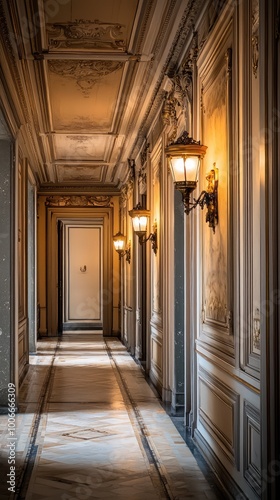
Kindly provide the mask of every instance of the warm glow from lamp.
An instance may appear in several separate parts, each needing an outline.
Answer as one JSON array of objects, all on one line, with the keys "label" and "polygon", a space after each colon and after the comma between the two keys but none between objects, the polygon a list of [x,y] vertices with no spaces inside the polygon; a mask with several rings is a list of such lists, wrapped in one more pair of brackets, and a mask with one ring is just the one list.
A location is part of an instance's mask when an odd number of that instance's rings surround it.
[{"label": "warm glow from lamp", "polygon": [[141,233],[146,233],[147,230],[148,218],[147,216],[138,216],[140,217],[135,216],[133,219],[133,228],[136,233],[136,234]]},{"label": "warm glow from lamp", "polygon": [[132,219],[133,227],[135,233],[139,236],[143,236],[146,234],[147,230],[148,223],[148,219],[150,215],[150,211],[142,208],[139,204],[136,207],[129,211],[129,214]]},{"label": "warm glow from lamp", "polygon": [[121,252],[124,251],[125,245],[125,237],[122,233],[118,232],[117,234],[113,236],[113,239],[114,247],[117,252]]},{"label": "warm glow from lamp", "polygon": [[142,245],[146,243],[149,239],[152,244],[152,249],[155,254],[157,253],[157,227],[156,222],[153,227],[154,231],[146,237],[147,228],[148,224],[148,217],[150,217],[150,211],[145,209],[138,203],[133,209],[129,211],[129,216],[132,218],[133,228],[139,239],[139,243]]},{"label": "warm glow from lamp", "polygon": [[197,182],[198,178],[200,159],[198,156],[191,156],[181,155],[179,156],[170,156],[170,162],[173,179],[174,183],[181,182]]}]

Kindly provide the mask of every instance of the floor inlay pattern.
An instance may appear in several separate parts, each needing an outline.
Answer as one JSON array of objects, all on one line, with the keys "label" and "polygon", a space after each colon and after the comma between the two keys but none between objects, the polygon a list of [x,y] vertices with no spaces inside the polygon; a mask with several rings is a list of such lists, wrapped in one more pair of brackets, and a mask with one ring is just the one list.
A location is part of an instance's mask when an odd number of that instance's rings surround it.
[{"label": "floor inlay pattern", "polygon": [[[159,399],[147,383],[141,370],[117,339],[78,334],[74,335],[64,335],[60,342],[54,339],[40,341],[37,355],[30,358],[31,365],[20,392],[19,412],[17,416],[16,494],[7,495],[7,485],[1,482],[0,498],[37,500],[110,499],[132,500],[179,499],[216,500],[216,496],[204,476],[191,452],[160,403]],[[8,416],[0,416],[0,443],[3,451],[2,458],[5,462],[5,422]]]}]

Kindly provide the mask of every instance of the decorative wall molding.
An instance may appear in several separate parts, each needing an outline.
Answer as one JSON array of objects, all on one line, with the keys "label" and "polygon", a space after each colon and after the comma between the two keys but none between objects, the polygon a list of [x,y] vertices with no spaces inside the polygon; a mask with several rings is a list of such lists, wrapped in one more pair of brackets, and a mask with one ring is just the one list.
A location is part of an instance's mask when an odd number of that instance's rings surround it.
[{"label": "decorative wall molding", "polygon": [[259,354],[260,352],[261,333],[260,331],[260,311],[257,307],[254,312],[253,325],[253,350],[256,350]]},{"label": "decorative wall molding", "polygon": [[76,195],[70,195],[68,196],[49,196],[46,200],[45,205],[49,207],[108,207],[112,207],[111,196],[98,196]]},{"label": "decorative wall molding", "polygon": [[223,458],[218,457],[211,446],[208,441],[200,431],[196,429],[194,433],[194,439],[197,445],[209,462],[219,478],[223,478],[223,484],[226,488],[226,492],[230,492],[232,498],[242,500],[247,500],[248,497],[242,492],[240,488],[235,481],[232,476],[228,471],[225,466]]},{"label": "decorative wall molding", "polygon": [[124,210],[127,206],[128,199],[130,198],[133,192],[134,187],[134,183],[132,179],[128,179],[130,180],[122,187],[120,197],[120,208]]},{"label": "decorative wall molding", "polygon": [[164,125],[171,126],[171,133],[168,137],[168,143],[174,141],[177,136],[178,118],[177,113],[177,109],[182,110],[185,120],[185,124],[184,126],[185,130],[191,130],[192,107],[193,95],[193,66],[195,63],[197,55],[196,42],[196,34],[194,34],[192,47],[185,62],[174,75],[169,77],[171,88],[165,95],[162,110],[162,118]]},{"label": "decorative wall molding", "polygon": [[187,103],[192,101],[192,62],[189,58],[187,61],[171,79],[174,85],[174,97],[180,106],[184,109]]},{"label": "decorative wall molding", "polygon": [[139,194],[142,195],[146,193],[147,189],[147,163],[146,163],[139,169],[138,176],[138,180]]},{"label": "decorative wall molding", "polygon": [[252,37],[252,63],[253,73],[256,79],[258,70],[259,52],[259,38],[257,34],[254,34]]},{"label": "decorative wall molding", "polygon": [[[198,409],[199,421],[216,442],[221,450],[234,465],[239,469],[239,444],[240,440],[239,431],[240,395],[233,390],[223,382],[199,365],[198,377],[199,387],[199,400]],[[223,410],[224,415],[230,415],[231,422],[226,418],[219,422],[218,414]],[[203,398],[203,387],[206,392]],[[204,397],[207,392],[207,398]]]},{"label": "decorative wall molding", "polygon": [[243,221],[243,245],[242,252],[244,252],[243,277],[244,296],[241,300],[240,311],[240,334],[242,339],[240,353],[240,364],[243,370],[256,379],[260,379],[260,353],[261,332],[260,327],[260,273],[259,264],[261,259],[260,248],[256,243],[261,238],[260,219],[262,211],[261,206],[259,176],[261,175],[259,153],[256,145],[259,141],[259,135],[258,126],[260,118],[259,106],[254,105],[260,100],[260,90],[259,81],[255,79],[258,73],[258,54],[259,20],[259,0],[251,0],[247,8],[250,33],[244,56],[253,66],[249,79],[246,73],[242,75],[245,94],[243,100],[239,99],[239,105],[244,111],[244,130],[240,140],[243,145],[243,157],[240,163],[240,183],[241,203],[243,207],[241,216]]},{"label": "decorative wall molding", "polygon": [[261,477],[260,448],[260,411],[252,405],[252,404],[245,400],[244,405],[244,442],[245,446],[244,451],[244,477],[256,494],[259,496],[261,492]]},{"label": "decorative wall molding", "polygon": [[141,13],[141,30],[139,35],[137,39],[137,43],[135,51],[136,53],[140,54],[142,51],[144,40],[144,38],[147,27],[152,11],[154,7],[154,0],[146,0],[145,5],[143,5],[143,9]]},{"label": "decorative wall molding", "polygon": [[[197,62],[197,69],[198,87],[200,91],[200,110],[201,125],[200,130],[202,142],[208,146],[206,164],[218,161],[219,175],[219,203],[222,203],[223,208],[215,236],[210,235],[208,228],[203,225],[202,230],[202,253],[203,265],[201,269],[201,325],[198,342],[201,346],[204,344],[205,349],[231,365],[235,365],[235,348],[234,335],[235,309],[233,287],[233,274],[236,264],[235,255],[233,251],[233,214],[232,209],[234,196],[238,194],[235,190],[234,177],[231,173],[231,167],[233,163],[234,135],[232,113],[232,59],[232,47],[235,47],[233,27],[233,11],[225,10],[211,31],[199,55]],[[207,167],[204,161],[202,168],[201,175],[202,183],[207,173]]]},{"label": "decorative wall molding", "polygon": [[47,24],[46,28],[48,40],[48,47],[49,51],[57,51],[61,49],[82,49],[108,51],[126,51],[126,43],[123,37],[122,29],[125,27],[117,23],[107,23],[96,20],[93,21],[89,20],[78,19],[72,22]]},{"label": "decorative wall molding", "polygon": [[152,381],[157,388],[160,393],[161,393],[163,385],[163,365],[162,367],[163,359],[163,350],[162,331],[157,324],[155,328],[151,323],[151,335],[150,339],[151,359],[151,365],[149,375]]},{"label": "decorative wall molding", "polygon": [[[179,58],[186,45],[187,38],[190,32],[192,32],[195,18],[202,8],[203,2],[202,0],[195,1],[190,1],[183,15],[173,43],[170,49],[168,56],[157,81],[153,94],[139,130],[138,135],[133,146],[133,151],[137,152],[141,147],[143,139],[147,135],[155,116],[162,105],[163,101],[166,96],[166,91],[162,90],[161,87],[163,80],[167,75],[174,74],[177,64]],[[173,11],[175,2],[171,2],[168,14],[169,18],[172,14],[172,9]],[[145,85],[143,83],[143,90],[145,89],[149,78],[149,73],[147,73]],[[162,31],[162,37],[165,33],[163,24]],[[154,57],[157,57],[157,51],[154,52]],[[160,37],[158,37],[157,41],[160,41]]]},{"label": "decorative wall molding", "polygon": [[174,84],[172,81],[172,88],[165,96],[163,101],[162,114],[162,120],[164,125],[170,127],[171,131],[167,139],[168,144],[175,141],[177,136],[177,132],[178,122],[176,110],[176,100],[174,94]]},{"label": "decorative wall molding", "polygon": [[191,124],[191,112],[193,96],[193,91],[192,60],[188,59],[172,79],[174,83],[174,97],[177,101],[183,112],[185,117],[186,130],[190,130]]},{"label": "decorative wall molding", "polygon": [[113,223],[112,219],[113,215],[113,207],[102,207],[76,205],[72,206],[45,206],[41,199],[41,213],[46,213],[46,217],[40,218],[40,226],[44,225],[45,237],[39,243],[40,248],[46,248],[46,254],[40,256],[42,268],[44,269],[47,286],[41,291],[41,297],[45,295],[47,329],[48,327],[47,335],[51,336],[57,335],[58,327],[58,290],[57,286],[58,280],[58,222],[62,221],[74,223],[87,223],[92,224],[94,220],[99,224],[103,224],[103,281],[104,290],[108,290],[108,300],[103,301],[103,329],[104,335],[112,335],[113,315],[113,305],[112,286],[109,285],[112,283],[113,270],[112,251],[110,252]]}]

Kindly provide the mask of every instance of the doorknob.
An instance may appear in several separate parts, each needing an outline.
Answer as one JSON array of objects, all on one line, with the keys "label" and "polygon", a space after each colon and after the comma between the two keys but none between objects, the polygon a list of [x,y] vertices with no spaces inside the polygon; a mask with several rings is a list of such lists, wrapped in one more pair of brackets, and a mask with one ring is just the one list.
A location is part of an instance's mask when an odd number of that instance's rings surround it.
[{"label": "doorknob", "polygon": [[85,273],[87,268],[85,264],[83,267],[80,267],[80,271],[83,273]]}]

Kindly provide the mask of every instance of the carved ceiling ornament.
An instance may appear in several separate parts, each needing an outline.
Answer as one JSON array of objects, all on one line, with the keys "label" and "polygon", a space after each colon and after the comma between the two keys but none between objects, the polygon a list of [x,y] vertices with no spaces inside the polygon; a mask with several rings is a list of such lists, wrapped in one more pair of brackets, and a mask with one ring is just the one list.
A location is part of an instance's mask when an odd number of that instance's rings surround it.
[{"label": "carved ceiling ornament", "polygon": [[198,40],[198,31],[193,30],[193,36],[191,49],[190,54],[190,58],[193,67],[195,66],[198,58],[199,53]]},{"label": "carved ceiling ornament", "polygon": [[45,203],[46,206],[51,207],[100,207],[107,208],[111,206],[111,196],[98,196],[80,195],[58,196],[48,196]]},{"label": "carved ceiling ornament", "polygon": [[82,144],[89,142],[90,142],[91,138],[92,137],[81,135],[66,135],[66,138],[76,143],[76,142]]},{"label": "carved ceiling ornament", "polygon": [[85,97],[89,97],[89,92],[100,79],[122,68],[123,63],[119,61],[115,61],[105,60],[106,61],[97,60],[93,61],[89,60],[51,60],[48,62],[50,71],[62,77],[74,79],[79,89]]},{"label": "carved ceiling ornament", "polygon": [[110,51],[114,50],[124,52],[126,51],[126,43],[123,37],[122,29],[126,26],[116,23],[107,23],[96,20],[93,21],[80,19],[72,22],[47,24],[46,26],[48,38],[49,51],[63,49],[82,49],[95,50]]}]

